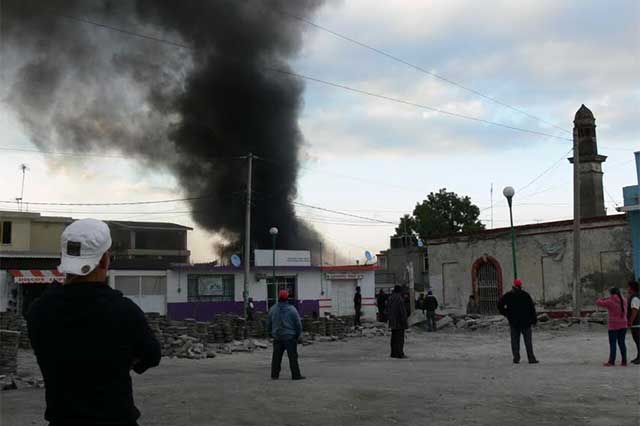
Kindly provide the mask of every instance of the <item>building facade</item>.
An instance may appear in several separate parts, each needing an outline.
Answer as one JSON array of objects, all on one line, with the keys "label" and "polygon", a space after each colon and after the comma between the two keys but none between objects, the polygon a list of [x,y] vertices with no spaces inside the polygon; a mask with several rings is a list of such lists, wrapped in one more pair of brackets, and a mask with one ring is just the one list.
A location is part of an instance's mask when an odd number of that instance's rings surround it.
[{"label": "building facade", "polygon": [[[274,280],[272,267],[252,267],[249,278],[248,293],[253,300],[257,311],[265,312],[269,307],[276,303],[279,290],[287,290],[290,295],[290,303],[297,307],[301,315],[318,316],[329,315],[340,316],[350,316],[354,314],[353,298],[357,286],[361,288],[363,303],[363,318],[375,319],[374,280],[375,266],[356,265],[342,266],[276,266]],[[242,315],[244,307],[244,273],[242,268],[204,264],[198,265],[177,265],[168,273],[167,284],[167,315],[173,319],[193,318],[204,321],[210,320],[216,315],[226,313]]]},{"label": "building facade", "polygon": [[[475,295],[484,314],[497,314],[497,301],[502,294],[510,289],[514,276],[509,228],[502,228],[465,235],[458,235],[428,241],[431,287],[445,309],[459,312],[464,310],[470,295]],[[572,240],[573,220],[520,226],[515,228],[517,238],[517,264],[519,275],[526,289],[541,308],[548,310],[568,310],[572,307],[573,277],[573,249]],[[631,276],[631,236],[629,224],[625,215],[615,215],[582,220],[581,229],[581,243],[583,306],[588,307],[608,288],[614,286],[622,287]]]},{"label": "building facade", "polygon": [[[60,262],[60,237],[66,226],[75,220],[69,217],[52,217],[30,212],[0,212],[0,297],[0,312],[9,311],[26,313],[31,303],[50,286],[64,281],[64,275],[58,272],[57,267]],[[175,224],[150,222],[106,221],[112,233],[112,261],[109,280],[111,285],[120,290],[147,311],[166,313],[167,287],[167,272],[172,264],[189,262],[190,253],[187,247],[187,233],[191,228]]]},{"label": "building facade", "polygon": [[410,286],[412,280],[415,291],[422,292],[429,288],[429,265],[427,251],[427,247],[419,247],[416,243],[415,238],[407,237],[390,237],[390,248],[377,254],[377,269],[375,275],[376,291],[382,289],[388,292],[396,285],[406,286]]}]

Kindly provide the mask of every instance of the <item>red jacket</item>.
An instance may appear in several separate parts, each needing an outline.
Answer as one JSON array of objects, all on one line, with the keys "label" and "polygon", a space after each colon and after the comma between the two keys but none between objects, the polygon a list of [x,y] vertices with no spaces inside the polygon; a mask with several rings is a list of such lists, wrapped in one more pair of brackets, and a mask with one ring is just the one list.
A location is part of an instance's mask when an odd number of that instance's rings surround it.
[{"label": "red jacket", "polygon": [[597,300],[596,304],[607,309],[609,314],[608,325],[609,330],[626,329],[628,325],[627,321],[626,304],[625,298],[613,296]]}]

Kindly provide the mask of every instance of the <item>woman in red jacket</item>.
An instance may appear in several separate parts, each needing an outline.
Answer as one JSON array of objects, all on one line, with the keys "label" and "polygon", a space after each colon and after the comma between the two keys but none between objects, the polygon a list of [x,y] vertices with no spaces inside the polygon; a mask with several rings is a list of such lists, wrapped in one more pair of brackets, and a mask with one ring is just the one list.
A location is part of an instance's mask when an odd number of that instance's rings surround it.
[{"label": "woman in red jacket", "polygon": [[620,349],[622,361],[620,366],[627,366],[627,354],[625,341],[627,326],[626,304],[624,299],[621,294],[619,289],[614,287],[609,290],[610,296],[606,298],[602,298],[597,300],[596,304],[607,309],[609,315],[608,320],[610,352],[609,359],[603,366],[610,367],[615,365],[616,353],[616,342]]}]

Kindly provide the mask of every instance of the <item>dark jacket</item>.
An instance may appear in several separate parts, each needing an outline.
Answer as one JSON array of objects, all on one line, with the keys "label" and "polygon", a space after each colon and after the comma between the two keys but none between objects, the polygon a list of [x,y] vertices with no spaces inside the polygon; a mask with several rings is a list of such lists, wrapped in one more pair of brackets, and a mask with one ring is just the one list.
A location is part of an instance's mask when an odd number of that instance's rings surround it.
[{"label": "dark jacket", "polygon": [[386,304],[388,299],[388,295],[385,293],[381,294],[379,292],[376,296],[376,303],[379,311],[383,313],[384,313]]},{"label": "dark jacket", "polygon": [[512,289],[503,296],[498,303],[499,312],[509,320],[510,325],[520,328],[526,328],[531,326],[537,324],[537,316],[534,303],[531,297],[526,291],[519,289]]},{"label": "dark jacket", "polygon": [[279,302],[270,309],[267,321],[267,330],[269,330],[273,338],[279,340],[283,340],[298,339],[302,332],[302,324],[297,309],[287,302]]},{"label": "dark jacket", "polygon": [[130,374],[131,369],[140,374],[150,368],[158,365],[161,357],[160,346],[139,307],[120,293],[105,284],[93,283],[71,283],[50,289],[34,302],[27,316],[28,333],[45,382],[46,409],[45,418],[52,423],[92,425],[105,424],[133,424],[141,415],[134,404]]},{"label": "dark jacket", "polygon": [[388,299],[386,307],[386,314],[389,323],[389,327],[393,330],[404,330],[408,329],[408,316],[403,295],[399,293],[393,293]]},{"label": "dark jacket", "polygon": [[435,312],[438,307],[438,302],[436,297],[432,295],[429,295],[425,297],[424,305],[426,311]]},{"label": "dark jacket", "polygon": [[362,297],[361,293],[355,293],[353,301],[354,302],[354,306],[360,308],[362,304]]}]

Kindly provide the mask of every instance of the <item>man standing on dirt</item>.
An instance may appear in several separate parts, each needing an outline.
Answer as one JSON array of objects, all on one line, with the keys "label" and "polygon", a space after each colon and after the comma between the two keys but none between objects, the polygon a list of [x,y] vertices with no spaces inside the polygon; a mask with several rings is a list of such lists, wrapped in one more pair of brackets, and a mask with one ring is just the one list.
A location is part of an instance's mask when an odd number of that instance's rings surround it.
[{"label": "man standing on dirt", "polygon": [[378,320],[381,322],[386,322],[386,317],[385,313],[386,309],[386,304],[388,299],[388,295],[385,293],[383,289],[381,289],[376,297],[376,303],[378,311]]},{"label": "man standing on dirt", "polygon": [[287,352],[291,372],[293,380],[302,380],[306,378],[301,375],[298,360],[297,344],[302,332],[302,324],[298,313],[295,307],[288,303],[289,293],[285,290],[280,290],[278,298],[278,303],[271,308],[268,315],[267,324],[267,329],[273,338],[273,352],[271,370],[271,378],[275,380],[279,379],[281,368],[282,359],[285,351]]},{"label": "man standing on dirt", "polygon": [[427,322],[427,327],[428,331],[433,332],[437,331],[436,320],[436,311],[438,307],[438,303],[437,299],[433,294],[432,290],[429,290],[425,299],[425,306]]},{"label": "man standing on dirt", "polygon": [[391,342],[391,357],[401,359],[408,358],[404,353],[405,330],[408,329],[408,317],[405,300],[402,287],[397,284],[394,288],[393,293],[389,298],[387,302],[386,313],[389,323],[389,327],[392,331]]},{"label": "man standing on dirt", "polygon": [[27,316],[29,337],[45,382],[46,411],[45,418],[52,425],[94,425],[135,426],[140,414],[133,401],[130,369],[139,374],[159,364],[161,356],[160,346],[139,307],[107,284],[107,276],[110,264],[111,235],[106,223],[93,219],[83,219],[70,224],[61,235],[61,263],[58,269],[66,274],[66,283],[48,290],[34,302]]},{"label": "man standing on dirt", "polygon": [[354,296],[353,303],[354,301],[355,321],[355,326],[361,326],[361,322],[360,320],[362,313],[362,300],[361,289],[358,285],[358,287],[356,287],[356,292]]},{"label": "man standing on dirt", "polygon": [[636,346],[636,351],[637,355],[635,359],[630,362],[633,364],[640,365],[640,295],[638,282],[634,281],[630,281],[628,285],[628,307],[627,311],[628,319],[628,325],[631,330],[632,338]]},{"label": "man standing on dirt", "polygon": [[534,303],[530,295],[522,289],[523,282],[519,279],[515,278],[512,290],[508,292],[502,297],[498,303],[499,312],[507,318],[509,322],[511,331],[511,344],[513,356],[513,363],[518,364],[520,361],[520,335],[523,336],[526,348],[528,360],[530,364],[537,364],[538,362],[533,351],[531,326],[537,324],[537,316]]}]

